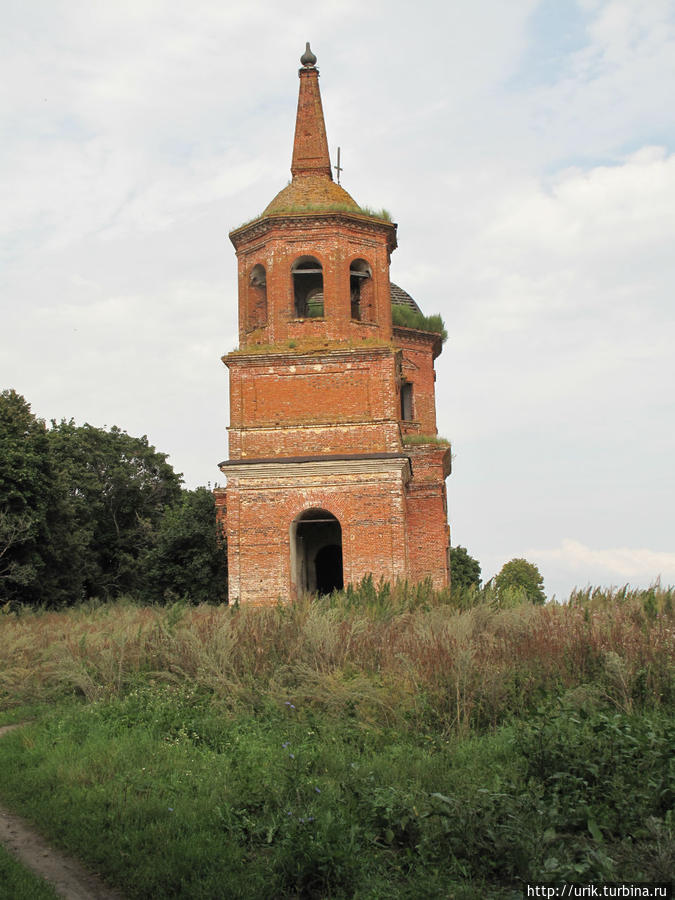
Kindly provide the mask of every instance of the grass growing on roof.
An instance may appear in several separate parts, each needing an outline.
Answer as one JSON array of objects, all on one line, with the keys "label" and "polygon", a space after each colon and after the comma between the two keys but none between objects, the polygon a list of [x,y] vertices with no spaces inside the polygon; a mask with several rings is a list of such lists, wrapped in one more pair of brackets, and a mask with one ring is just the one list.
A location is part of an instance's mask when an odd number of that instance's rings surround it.
[{"label": "grass growing on roof", "polygon": [[[291,354],[295,357],[300,354],[317,355],[327,352],[376,348],[395,348],[394,343],[375,337],[368,337],[332,340],[322,336],[306,337],[297,336],[291,339],[273,344],[249,343],[231,351],[226,355],[242,356],[253,355]],[[312,322],[311,318],[305,321]]]},{"label": "grass growing on roof", "polygon": [[439,334],[444,343],[447,339],[448,335],[442,317],[438,314],[427,316],[407,306],[396,304],[392,304],[392,319],[394,326],[398,326],[433,333]]},{"label": "grass growing on roof", "polygon": [[450,441],[442,437],[435,435],[410,433],[402,435],[402,441],[404,445],[414,446],[417,445],[432,444],[442,446],[450,446]]},{"label": "grass growing on roof", "polygon": [[304,204],[296,204],[286,207],[277,207],[267,215],[261,214],[250,219],[235,228],[231,229],[231,233],[238,231],[260,220],[277,217],[311,214],[316,214],[340,212],[350,215],[362,215],[377,220],[389,223],[393,222],[391,213],[386,208],[376,209],[366,206],[361,206],[357,208],[347,203],[308,203]]}]

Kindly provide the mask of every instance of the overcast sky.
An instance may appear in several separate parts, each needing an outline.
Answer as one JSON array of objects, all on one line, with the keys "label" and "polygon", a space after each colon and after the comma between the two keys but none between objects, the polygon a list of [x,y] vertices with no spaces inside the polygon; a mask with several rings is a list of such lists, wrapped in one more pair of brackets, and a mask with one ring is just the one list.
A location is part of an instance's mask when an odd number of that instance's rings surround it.
[{"label": "overcast sky", "polygon": [[390,275],[429,313],[442,313],[450,336],[437,366],[439,432],[453,441],[454,470],[448,482],[451,537],[480,561],[486,580],[513,556],[525,556],[540,567],[548,594],[566,597],[573,585],[675,583],[675,312],[675,0],[366,0],[316,0],[312,3],[151,0],[0,0],[0,303],[0,388],[14,387],[41,417],[120,427],[165,451],[189,487],[224,480],[216,464],[226,457],[227,372],[219,357],[236,345],[236,263],[228,231],[258,214],[289,179],[300,56],[308,39],[318,59],[330,150],[342,147],[343,185],[360,204],[389,208],[400,229]]}]

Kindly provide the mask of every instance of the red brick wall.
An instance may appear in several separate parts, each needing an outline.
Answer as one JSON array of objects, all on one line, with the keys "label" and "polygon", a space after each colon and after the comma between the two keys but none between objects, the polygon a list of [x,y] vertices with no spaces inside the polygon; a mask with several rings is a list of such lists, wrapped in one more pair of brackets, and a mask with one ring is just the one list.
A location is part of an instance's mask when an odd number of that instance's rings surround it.
[{"label": "red brick wall", "polygon": [[294,456],[315,453],[361,453],[400,450],[397,374],[398,356],[394,347],[349,350],[340,350],[313,356],[288,354],[264,356],[231,354],[225,359],[230,369],[230,457],[234,459],[242,457]]},{"label": "red brick wall", "polygon": [[434,356],[440,342],[437,336],[408,329],[396,328],[394,332],[394,341],[402,349],[401,372],[404,379],[413,384],[413,422],[403,424],[403,433],[417,433],[435,436],[437,432],[436,419]]},{"label": "red brick wall", "polygon": [[[448,584],[447,553],[449,538],[444,481],[449,469],[449,450],[433,445],[410,448],[403,446],[401,433],[436,434],[434,357],[441,351],[439,337],[406,329],[392,329],[388,255],[395,246],[395,227],[357,214],[318,213],[314,215],[271,215],[233,233],[239,264],[240,349],[223,357],[230,370],[230,460],[238,465],[222,467],[228,478],[227,505],[217,499],[220,517],[227,525],[230,601],[269,603],[295,595],[293,523],[302,512],[317,507],[334,515],[341,524],[344,582],[356,583],[368,574],[390,580],[400,577],[416,581],[430,576],[438,588]],[[296,319],[293,291],[292,264],[300,256],[313,256],[322,264],[324,317]],[[351,319],[350,264],[356,259],[365,259],[373,274],[363,294],[369,322]],[[414,384],[414,423],[401,423],[400,388],[402,377]],[[260,280],[251,285],[253,267],[264,266],[267,318],[263,322]],[[288,457],[342,456],[343,462],[293,463]],[[397,461],[381,458],[358,463],[349,456],[399,453]],[[275,460],[248,466],[253,460]]]},{"label": "red brick wall", "polygon": [[[320,216],[300,216],[265,219],[235,237],[239,267],[239,309],[240,347],[245,347],[247,343],[272,344],[309,336],[358,341],[365,337],[391,340],[392,329],[389,284],[389,257],[394,226],[377,222],[367,217],[326,213]],[[322,319],[297,319],[294,305],[292,265],[300,256],[313,256],[320,262],[323,270],[324,315]],[[350,265],[354,259],[364,259],[370,266],[372,274],[372,310],[370,323],[351,320]],[[256,306],[257,287],[251,285],[251,273],[256,265],[264,265],[267,282],[267,323],[261,327],[250,311]]]},{"label": "red brick wall", "polygon": [[321,474],[304,474],[296,470],[311,467],[294,466],[295,473],[273,477],[231,477],[228,483],[227,516],[230,601],[267,603],[293,596],[295,591],[291,562],[292,552],[291,525],[302,512],[312,508],[323,509],[335,516],[341,524],[344,583],[357,583],[369,572],[377,579],[394,580],[407,574],[405,474],[408,466],[403,462],[378,471],[374,462],[369,472],[333,474],[329,477]]},{"label": "red brick wall", "polygon": [[413,478],[407,487],[407,508],[409,576],[412,581],[418,581],[430,576],[436,588],[448,587],[448,551],[450,536],[447,520],[447,500],[445,480],[450,471],[450,447],[426,445],[407,449],[412,465]]}]

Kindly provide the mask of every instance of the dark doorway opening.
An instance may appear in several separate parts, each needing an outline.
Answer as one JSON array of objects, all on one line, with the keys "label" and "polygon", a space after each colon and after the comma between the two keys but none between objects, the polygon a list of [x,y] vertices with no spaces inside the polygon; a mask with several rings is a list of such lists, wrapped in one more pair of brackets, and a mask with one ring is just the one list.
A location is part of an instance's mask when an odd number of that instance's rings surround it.
[{"label": "dark doorway opening", "polygon": [[292,524],[291,542],[292,562],[298,596],[307,593],[327,594],[343,588],[342,533],[340,524],[336,517],[324,509],[311,509],[302,513]]},{"label": "dark doorway opening", "polygon": [[340,546],[333,544],[324,546],[316,555],[315,560],[316,589],[318,594],[329,594],[336,590],[341,590],[343,586],[342,550]]}]

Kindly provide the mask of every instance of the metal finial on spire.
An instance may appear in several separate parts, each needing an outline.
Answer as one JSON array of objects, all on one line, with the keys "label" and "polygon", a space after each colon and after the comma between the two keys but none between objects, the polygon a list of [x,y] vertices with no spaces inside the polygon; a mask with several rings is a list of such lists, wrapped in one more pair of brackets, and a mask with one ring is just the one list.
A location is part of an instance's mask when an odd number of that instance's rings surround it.
[{"label": "metal finial on spire", "polygon": [[317,63],[317,58],[311,50],[310,47],[310,43],[306,41],[306,49],[300,59],[303,66],[308,67],[312,67]]}]

